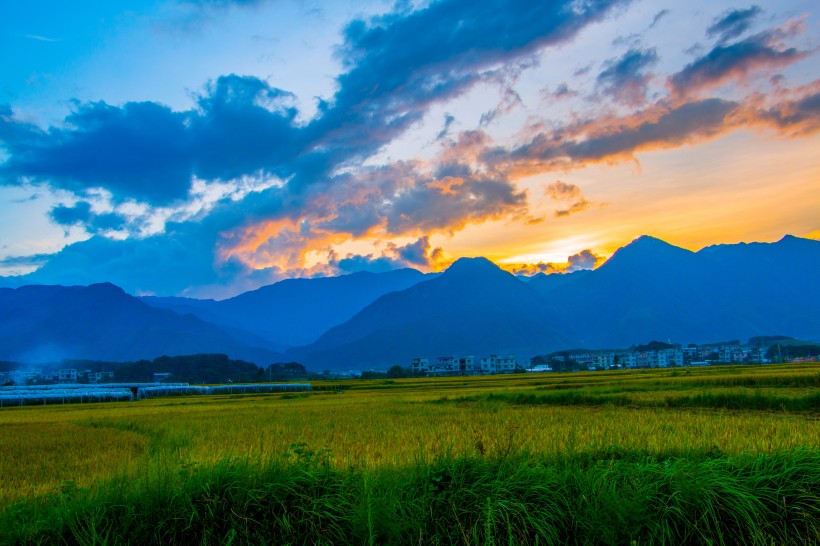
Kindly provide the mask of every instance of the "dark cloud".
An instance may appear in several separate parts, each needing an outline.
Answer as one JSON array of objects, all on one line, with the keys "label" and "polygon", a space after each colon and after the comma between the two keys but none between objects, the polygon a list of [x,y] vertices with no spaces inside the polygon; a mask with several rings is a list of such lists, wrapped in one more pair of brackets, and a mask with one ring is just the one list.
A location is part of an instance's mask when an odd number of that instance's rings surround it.
[{"label": "dark cloud", "polygon": [[48,133],[33,129],[27,138],[8,140],[2,142],[11,158],[0,167],[0,176],[7,184],[30,179],[48,181],[52,186],[80,193],[90,187],[105,187],[115,193],[133,196],[150,201],[164,202],[187,195],[191,175],[190,160],[185,148],[187,139],[183,116],[165,107],[152,103],[128,103],[121,109],[101,103],[80,105],[66,120],[67,129],[52,129]]},{"label": "dark cloud", "polygon": [[51,209],[49,215],[53,221],[60,225],[67,226],[79,225],[85,227],[87,231],[94,233],[120,230],[124,228],[126,224],[126,220],[120,215],[113,213],[96,213],[92,211],[91,203],[81,201],[70,207],[63,205],[59,205]]},{"label": "dark cloud", "polygon": [[605,260],[604,256],[597,255],[586,248],[577,254],[568,257],[566,263],[545,262],[541,262],[534,264],[514,264],[503,266],[516,275],[525,275],[529,276],[541,273],[546,274],[555,274],[570,273],[575,271],[593,269],[602,264]]},{"label": "dark cloud", "polygon": [[634,107],[643,105],[646,101],[646,92],[649,76],[645,71],[656,63],[658,59],[656,51],[652,49],[645,50],[631,49],[620,58],[610,60],[605,63],[605,69],[597,76],[597,84],[603,94],[622,104]]},{"label": "dark cloud", "polygon": [[[361,236],[375,229],[392,236],[422,234],[434,231],[454,231],[468,223],[523,212],[526,208],[526,194],[500,173],[477,172],[467,164],[454,162],[436,165],[426,165],[419,162],[397,162],[389,165],[369,169],[355,175],[342,175],[344,179],[333,183],[334,188],[319,196],[309,208],[319,219],[311,226],[321,232],[348,233],[354,236]],[[458,143],[452,146],[458,150]]]},{"label": "dark cloud", "polygon": [[429,266],[429,254],[431,247],[428,236],[424,236],[419,238],[416,242],[401,246],[397,246],[393,245],[392,249],[400,259],[409,264]]},{"label": "dark cloud", "polygon": [[691,63],[669,78],[668,83],[673,94],[677,96],[685,96],[691,93],[719,85],[731,80],[742,81],[749,74],[762,68],[779,69],[805,57],[806,53],[793,48],[783,48],[778,43],[779,32],[771,31],[758,34],[740,42],[728,45],[717,45],[710,52]]},{"label": "dark cloud", "polygon": [[386,210],[387,221],[386,228],[389,233],[425,232],[447,230],[458,230],[468,223],[484,221],[488,219],[501,217],[517,211],[522,212],[526,207],[526,193],[517,189],[513,183],[503,177],[474,173],[470,179],[437,179],[416,186],[399,194]]},{"label": "dark cloud", "polygon": [[[31,279],[70,279],[74,282],[114,281],[132,291],[182,293],[193,287],[233,282],[237,276],[253,277],[257,282],[282,272],[276,266],[248,265],[247,256],[232,245],[273,255],[282,250],[293,255],[319,244],[377,233],[392,236],[458,230],[467,223],[523,213],[527,197],[500,170],[478,169],[447,159],[436,165],[398,164],[376,169],[362,167],[362,162],[421,119],[430,107],[462,94],[481,81],[503,85],[509,75],[499,66],[569,40],[585,27],[604,18],[615,5],[625,5],[629,0],[568,0],[555,2],[442,0],[415,11],[406,6],[383,16],[349,23],[338,53],[344,68],[333,96],[320,102],[316,117],[306,123],[298,122],[291,95],[255,78],[231,75],[218,78],[198,99],[195,108],[180,113],[150,101],[113,106],[103,103],[78,104],[63,126],[43,130],[14,119],[9,108],[0,110],[0,144],[9,159],[0,166],[0,184],[42,183],[83,195],[89,188],[102,187],[112,192],[114,203],[131,198],[161,206],[188,199],[192,177],[214,180],[268,174],[287,181],[284,186],[250,193],[239,203],[225,200],[187,224],[168,224],[161,235],[117,241],[98,237],[64,248]],[[88,211],[59,208],[51,213],[55,220],[83,222],[92,232],[101,220]],[[298,268],[300,260],[291,260],[285,268]],[[227,1],[204,3],[227,7]]]},{"label": "dark cloud", "polygon": [[0,176],[6,184],[33,179],[80,194],[90,187],[102,187],[111,191],[115,197],[130,197],[156,204],[164,204],[187,197],[193,176],[209,179],[227,179],[261,171],[286,175],[293,171],[284,165],[298,149],[300,132],[292,124],[297,111],[284,105],[292,96],[255,78],[231,75],[219,78],[199,100],[197,109],[180,113],[153,102],[127,103],[121,108],[99,103],[82,104],[65,120],[69,128],[44,131],[5,122],[6,130],[0,129],[0,138],[11,158],[0,167]]},{"label": "dark cloud", "polygon": [[420,119],[430,105],[448,100],[465,92],[477,83],[496,79],[501,76],[494,71],[499,63],[524,56],[544,47],[565,42],[590,23],[601,20],[613,6],[626,4],[626,0],[594,0],[582,3],[572,1],[534,2],[527,0],[494,0],[483,2],[467,0],[441,0],[415,12],[400,11],[368,20],[354,20],[344,30],[345,41],[338,53],[348,71],[338,77],[339,90],[331,100],[321,105],[322,114],[307,130],[313,139],[312,146],[332,150],[349,158],[366,156],[390,141]]},{"label": "dark cloud", "polygon": [[676,106],[660,104],[628,117],[617,119],[591,120],[561,129],[536,134],[529,144],[511,150],[501,149],[488,149],[482,157],[497,169],[502,169],[520,176],[604,161],[631,158],[635,152],[648,149],[666,148],[714,136],[727,129],[727,117],[739,108],[737,103],[720,99],[706,99]]},{"label": "dark cloud", "polygon": [[714,19],[712,24],[706,29],[706,35],[711,38],[718,37],[718,43],[722,44],[732,39],[739,37],[749,29],[757,16],[762,13],[762,9],[758,6],[754,5],[746,9],[731,9],[720,16]]},{"label": "dark cloud", "polygon": [[331,259],[330,265],[335,268],[341,273],[351,273],[360,271],[383,272],[407,267],[428,269],[433,267],[441,254],[441,248],[431,249],[428,236],[423,236],[416,241],[402,246],[391,244],[377,257],[372,254],[364,255],[349,254],[341,259]]},{"label": "dark cloud", "polygon": [[567,272],[571,272],[581,270],[593,269],[602,263],[606,259],[603,257],[595,254],[587,248],[579,253],[568,257],[568,265],[566,269]]},{"label": "dark cloud", "polygon": [[70,207],[69,206],[61,205],[52,208],[49,214],[52,220],[58,224],[66,226],[88,223],[92,215],[90,203],[81,201]]},{"label": "dark cloud", "polygon": [[375,257],[372,255],[354,255],[350,254],[334,263],[330,264],[335,266],[341,274],[346,274],[367,271],[377,273],[385,272],[400,268],[396,261],[387,257]]},{"label": "dark cloud", "polygon": [[66,121],[68,128],[45,131],[8,122],[6,110],[0,136],[10,158],[0,169],[0,177],[8,184],[31,178],[82,194],[84,188],[102,186],[121,198],[129,197],[162,205],[187,196],[192,176],[222,179],[264,171],[288,179],[291,191],[299,193],[305,186],[326,181],[336,168],[368,157],[420,119],[431,104],[448,100],[481,81],[497,77],[493,70],[500,63],[570,39],[585,26],[604,17],[612,6],[627,0],[593,0],[582,4],[572,1],[556,2],[443,0],[418,11],[401,10],[368,20],[355,20],[346,27],[339,54],[347,71],[338,77],[338,90],[331,100],[320,103],[319,116],[303,128],[294,126],[295,109],[287,107],[289,95],[253,77],[223,76],[200,98],[197,109],[178,113],[156,103],[128,103],[119,108],[102,103],[81,104]]},{"label": "dark cloud", "polygon": [[[0,104],[0,147],[6,148],[15,143],[22,146],[30,144],[43,136],[44,132],[34,125],[26,123],[16,119],[12,108],[7,104]],[[0,183],[3,181],[0,176]]]},{"label": "dark cloud", "polygon": [[814,90],[795,100],[785,100],[769,107],[764,107],[755,111],[752,115],[757,121],[771,125],[782,131],[792,135],[802,135],[816,133],[820,128],[820,91],[817,86],[813,86]]}]

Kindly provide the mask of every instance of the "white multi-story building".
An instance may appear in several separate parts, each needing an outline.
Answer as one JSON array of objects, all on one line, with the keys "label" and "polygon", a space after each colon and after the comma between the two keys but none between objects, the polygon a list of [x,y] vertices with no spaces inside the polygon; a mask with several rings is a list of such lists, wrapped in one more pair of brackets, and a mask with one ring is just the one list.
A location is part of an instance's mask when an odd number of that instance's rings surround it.
[{"label": "white multi-story building", "polygon": [[439,357],[433,360],[421,357],[413,359],[410,369],[417,374],[425,374],[429,376],[510,373],[514,372],[518,366],[515,355],[492,355],[478,359],[473,354],[458,358],[453,356]]}]

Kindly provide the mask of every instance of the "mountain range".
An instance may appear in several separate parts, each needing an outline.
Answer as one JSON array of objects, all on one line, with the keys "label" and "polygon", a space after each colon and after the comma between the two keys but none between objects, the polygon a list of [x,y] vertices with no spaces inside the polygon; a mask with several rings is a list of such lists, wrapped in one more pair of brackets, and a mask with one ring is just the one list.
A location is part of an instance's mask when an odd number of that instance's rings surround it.
[{"label": "mountain range", "polygon": [[787,236],[777,242],[709,246],[695,253],[645,235],[622,248],[597,270],[517,278],[483,258],[460,258],[441,274],[425,274],[411,269],[313,279],[290,279],[222,301],[181,298],[132,297],[110,283],[85,287],[33,286],[0,290],[0,360],[36,361],[56,356],[120,361],[169,355],[216,352],[263,364],[275,361],[298,361],[315,370],[384,367],[395,363],[406,365],[415,356],[515,354],[522,358],[568,348],[618,348],[652,340],[699,343],[777,334],[820,340],[820,241]]},{"label": "mountain range", "polygon": [[237,334],[246,332],[266,339],[270,346],[282,350],[288,347],[310,344],[330,328],[347,320],[384,294],[408,288],[426,279],[434,278],[436,274],[425,274],[413,269],[400,269],[383,273],[360,272],[336,277],[288,279],[221,301],[186,298],[143,297],[142,300],[152,306],[164,308],[183,314],[190,313]]}]

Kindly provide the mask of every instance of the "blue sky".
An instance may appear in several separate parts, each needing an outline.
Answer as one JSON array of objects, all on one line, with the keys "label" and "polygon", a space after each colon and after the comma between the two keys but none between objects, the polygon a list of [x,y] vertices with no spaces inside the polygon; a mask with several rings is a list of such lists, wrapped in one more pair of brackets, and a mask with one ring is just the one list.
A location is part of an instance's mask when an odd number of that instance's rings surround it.
[{"label": "blue sky", "polygon": [[692,249],[715,243],[779,239],[783,234],[818,237],[820,90],[818,8],[814,2],[658,2],[617,0],[555,1],[318,2],[278,0],[155,1],[134,2],[28,2],[11,5],[0,25],[0,46],[5,52],[0,79],[0,272],[3,284],[116,282],[130,292],[221,297],[284,278],[406,267],[436,270],[462,255],[485,255],[515,271],[562,271],[593,266],[643,232]]}]

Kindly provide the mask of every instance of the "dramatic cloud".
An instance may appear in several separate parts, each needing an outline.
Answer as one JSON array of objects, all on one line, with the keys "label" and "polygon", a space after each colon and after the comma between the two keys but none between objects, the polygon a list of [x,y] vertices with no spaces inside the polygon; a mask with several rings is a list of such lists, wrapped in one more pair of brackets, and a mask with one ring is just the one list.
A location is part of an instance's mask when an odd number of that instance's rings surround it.
[{"label": "dramatic cloud", "polygon": [[[338,78],[339,90],[330,102],[321,104],[321,116],[306,129],[312,138],[311,146],[326,150],[337,160],[367,156],[402,133],[412,124],[418,122],[431,105],[449,100],[464,93],[478,83],[503,79],[504,73],[497,70],[499,63],[510,62],[548,46],[566,42],[586,26],[603,18],[613,6],[627,4],[625,0],[597,0],[581,3],[572,1],[532,2],[525,0],[475,2],[468,0],[442,0],[412,13],[393,13],[367,21],[355,20],[346,27],[340,55],[348,71]],[[301,178],[297,177],[291,184],[302,184]]]},{"label": "dramatic cloud", "polygon": [[541,273],[546,274],[558,274],[569,273],[577,271],[594,269],[603,264],[606,259],[604,256],[597,255],[587,248],[578,253],[568,257],[566,262],[562,263],[548,262],[540,262],[533,264],[511,264],[503,266],[506,269],[516,275],[530,276]]},{"label": "dramatic cloud", "polygon": [[275,174],[293,172],[282,166],[298,151],[299,133],[292,123],[297,112],[286,104],[292,96],[257,79],[232,75],[219,78],[198,101],[198,109],[180,113],[155,103],[127,103],[120,108],[101,103],[82,104],[66,120],[67,128],[44,132],[4,118],[0,138],[10,157],[0,168],[0,181],[10,185],[31,179],[80,194],[89,188],[102,187],[119,197],[130,197],[156,204],[163,204],[187,198],[193,177],[224,180],[259,171]]},{"label": "dramatic cloud", "polygon": [[747,113],[749,123],[758,123],[772,127],[790,136],[804,136],[820,131],[820,79],[805,88],[805,94],[796,98],[783,100],[771,106],[760,105],[757,109],[753,108],[749,109]]},{"label": "dramatic cloud", "polygon": [[378,256],[349,254],[340,260],[332,255],[329,265],[335,268],[341,273],[350,273],[361,271],[382,272],[400,268],[415,268],[430,269],[439,265],[442,252],[441,248],[431,249],[428,236],[420,237],[416,242],[401,246],[390,243],[384,251]]},{"label": "dramatic cloud", "polygon": [[[507,173],[511,180],[543,173],[578,168],[595,163],[634,160],[637,152],[651,150],[666,149],[710,139],[741,127],[767,126],[786,136],[806,135],[820,130],[820,81],[791,91],[781,91],[770,98],[756,93],[740,102],[716,98],[709,98],[680,103],[668,100],[662,100],[634,113],[623,116],[603,116],[581,121],[554,129],[537,131],[528,143],[514,148],[495,147],[487,144],[482,151],[472,152],[495,171]],[[557,197],[573,191],[560,185],[553,185],[547,188],[548,195]],[[577,210],[582,210],[584,205],[579,198]],[[564,215],[574,211],[570,206],[563,211]]]},{"label": "dramatic cloud", "polygon": [[612,98],[617,102],[630,106],[637,107],[643,105],[646,101],[646,93],[649,77],[645,70],[655,64],[658,59],[657,54],[654,49],[645,50],[631,49],[618,59],[613,59],[605,63],[606,68],[597,76],[597,83],[603,94]]},{"label": "dramatic cloud", "polygon": [[740,42],[728,45],[718,45],[708,53],[669,78],[668,84],[673,95],[681,97],[721,85],[730,81],[742,83],[749,74],[763,69],[774,70],[781,69],[801,59],[805,58],[807,54],[796,49],[782,46],[779,42],[782,32],[776,30],[761,33]]},{"label": "dramatic cloud", "polygon": [[448,162],[446,153],[441,161],[429,165],[419,161],[403,162],[367,169],[359,173],[340,175],[320,192],[307,193],[303,196],[307,201],[300,203],[298,215],[293,218],[263,221],[232,232],[220,245],[224,256],[237,258],[256,267],[262,265],[289,269],[303,265],[307,251],[326,248],[343,240],[374,237],[421,236],[428,233],[456,231],[467,224],[513,215],[526,213],[526,194],[501,175],[478,171],[465,164]]},{"label": "dramatic cloud", "polygon": [[720,99],[707,99],[675,107],[659,104],[635,114],[619,118],[605,118],[586,121],[554,131],[540,132],[527,144],[512,150],[488,149],[484,158],[497,169],[504,169],[517,177],[580,166],[591,163],[631,159],[636,151],[673,147],[688,142],[715,136],[725,130],[727,117],[738,108],[737,103]]},{"label": "dramatic cloud", "polygon": [[[603,19],[613,6],[627,4],[626,0],[563,1],[559,2],[441,0],[414,12],[403,8],[373,19],[357,19],[346,26],[338,53],[345,70],[337,79],[338,89],[332,98],[320,102],[317,117],[299,125],[291,95],[258,79],[232,75],[218,78],[197,101],[196,109],[178,112],[155,102],[127,103],[120,107],[99,102],[78,104],[63,126],[44,130],[16,121],[7,107],[0,111],[0,144],[8,159],[0,167],[2,184],[42,183],[84,196],[89,189],[105,188],[117,203],[129,199],[165,207],[189,199],[194,179],[226,181],[243,176],[273,176],[284,184],[251,194],[239,205],[226,201],[213,205],[207,227],[195,225],[197,244],[213,243],[217,261],[239,257],[254,265],[266,261],[266,255],[289,267],[298,267],[311,249],[378,231],[387,236],[458,230],[467,223],[518,212],[526,205],[526,197],[502,174],[460,165],[421,166],[403,163],[374,169],[362,168],[361,163],[421,119],[431,106],[457,97],[481,82],[499,83],[531,63],[526,57],[547,46],[565,43],[590,23]],[[82,209],[63,207],[52,212],[54,220],[66,224],[85,223],[91,233],[100,219]],[[116,265],[117,244],[93,243],[68,252],[94,252],[96,261],[105,262],[102,253],[109,250]],[[139,256],[138,247],[157,245],[155,237],[128,242],[130,256]],[[111,265],[109,278],[117,281],[127,268]],[[222,6],[246,2],[215,0],[196,4]],[[180,228],[168,228],[168,239],[181,237]],[[248,256],[249,249],[260,251],[261,257]]]},{"label": "dramatic cloud", "polygon": [[713,38],[717,37],[720,45],[732,39],[739,37],[749,29],[757,16],[762,13],[762,9],[758,6],[753,6],[747,9],[733,9],[726,12],[721,16],[715,19],[712,24],[707,29],[706,33],[708,37]]},{"label": "dramatic cloud", "polygon": [[569,257],[566,271],[569,272],[592,269],[602,264],[605,259],[604,257],[594,254],[591,250],[585,249],[579,253]]},{"label": "dramatic cloud", "polygon": [[[732,44],[746,33],[761,9],[733,10],[716,19],[706,32],[717,41],[713,49],[666,79],[669,96],[647,95],[652,74],[659,66],[657,50],[640,45],[636,34],[628,52],[605,62],[597,76],[537,83],[546,102],[577,97],[609,98],[579,112],[580,98],[559,105],[573,108],[563,117],[527,109],[519,94],[520,73],[537,65],[544,48],[567,45],[585,26],[602,19],[627,0],[557,1],[553,2],[441,0],[416,10],[402,2],[387,14],[346,24],[336,56],[342,66],[333,95],[319,100],[316,116],[306,120],[294,96],[257,78],[232,75],[217,78],[201,92],[190,109],[179,111],[154,102],[78,103],[63,124],[45,129],[28,123],[0,104],[0,184],[66,190],[72,194],[50,210],[50,218],[62,227],[81,226],[93,238],[66,248],[26,280],[33,282],[115,282],[132,291],[171,294],[259,283],[287,276],[410,266],[429,269],[442,261],[443,250],[430,248],[429,234],[450,234],[488,220],[533,221],[526,192],[516,183],[523,177],[584,167],[589,164],[634,160],[637,153],[701,142],[740,127],[763,127],[791,137],[818,131],[820,101],[816,87],[785,90],[785,79],[764,88],[720,88],[727,82],[745,84],[808,55],[788,45],[790,28],[768,30]],[[546,187],[560,218],[593,206],[577,186],[558,181]],[[423,138],[428,147],[416,157],[398,152],[402,160],[385,159],[406,143],[397,139],[423,123],[439,123],[444,122]],[[467,115],[453,98],[498,91],[501,99]],[[581,252],[562,264],[541,264],[558,272],[595,265],[597,256]],[[192,0],[182,4],[220,8],[262,1]],[[348,254],[339,249],[350,243],[373,243],[374,253]],[[498,136],[521,118],[520,132]],[[653,27],[669,13],[662,9],[651,22]],[[93,196],[111,195],[103,208]],[[582,77],[593,64],[575,72]]]}]

